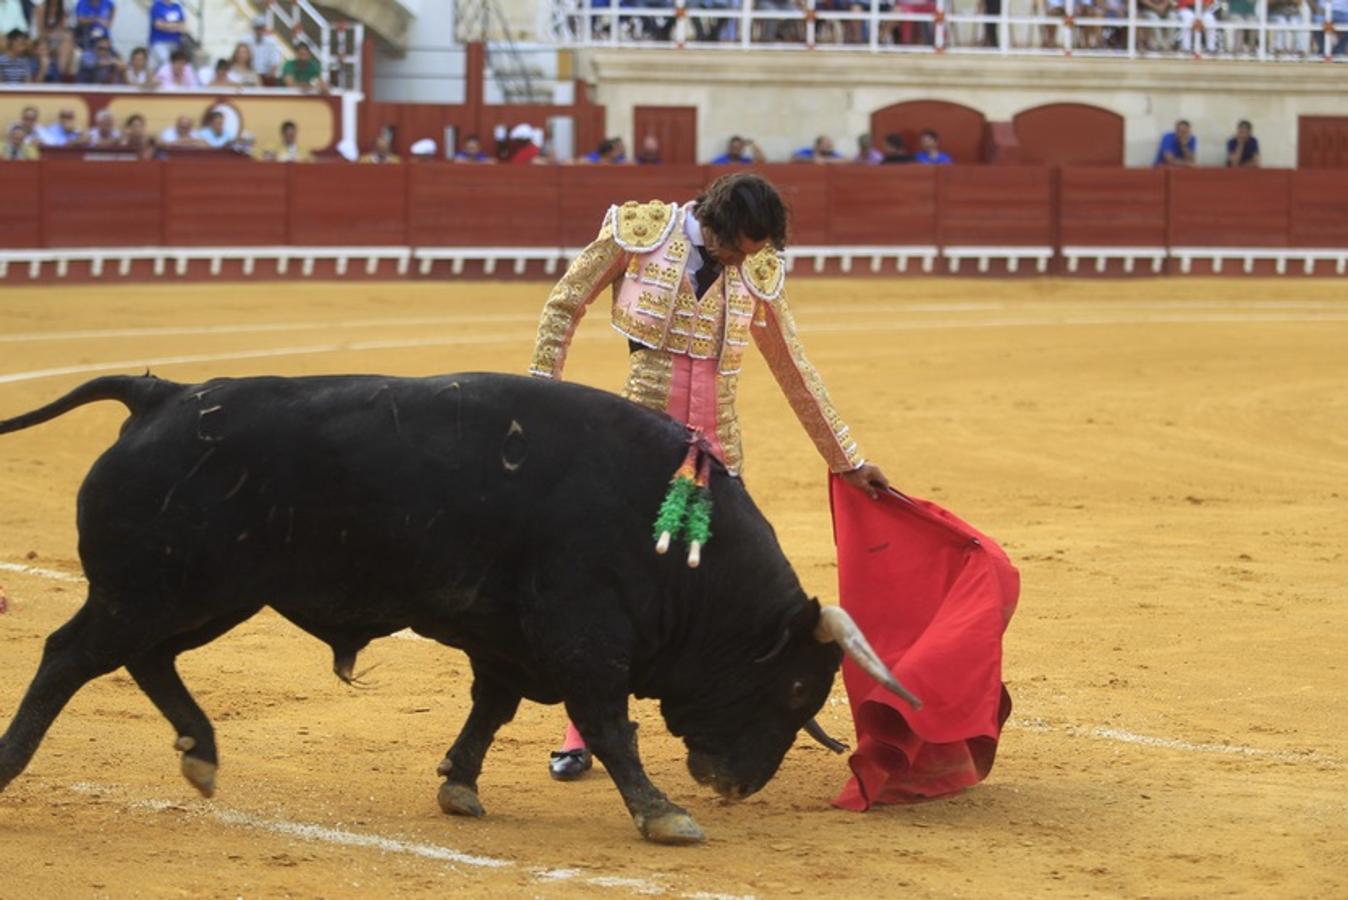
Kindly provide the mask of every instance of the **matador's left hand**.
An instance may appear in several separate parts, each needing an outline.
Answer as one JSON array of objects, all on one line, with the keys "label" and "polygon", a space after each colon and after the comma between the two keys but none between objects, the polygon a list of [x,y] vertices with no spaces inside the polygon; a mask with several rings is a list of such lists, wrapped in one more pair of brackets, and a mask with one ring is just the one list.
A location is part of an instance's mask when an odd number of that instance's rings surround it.
[{"label": "matador's left hand", "polygon": [[865,491],[873,499],[878,498],[880,491],[890,487],[890,482],[878,466],[869,463],[865,463],[856,469],[841,474],[842,478],[855,488]]}]

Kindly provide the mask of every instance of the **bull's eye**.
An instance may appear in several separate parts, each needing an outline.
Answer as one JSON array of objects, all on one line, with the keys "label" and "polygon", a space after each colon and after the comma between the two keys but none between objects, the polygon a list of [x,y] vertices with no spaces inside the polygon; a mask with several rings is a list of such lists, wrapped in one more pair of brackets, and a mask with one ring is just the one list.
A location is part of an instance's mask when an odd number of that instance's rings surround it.
[{"label": "bull's eye", "polygon": [[798,708],[804,705],[808,699],[808,688],[806,682],[802,680],[797,680],[792,683],[790,693],[789,704],[791,708]]}]

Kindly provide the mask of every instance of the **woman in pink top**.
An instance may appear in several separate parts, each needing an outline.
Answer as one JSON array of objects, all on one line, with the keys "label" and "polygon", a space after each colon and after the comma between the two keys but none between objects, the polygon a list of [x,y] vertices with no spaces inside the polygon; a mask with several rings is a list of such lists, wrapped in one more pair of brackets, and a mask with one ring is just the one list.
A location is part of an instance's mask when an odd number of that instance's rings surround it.
[{"label": "woman in pink top", "polygon": [[156,80],[160,87],[167,89],[195,89],[200,87],[200,82],[196,73],[190,64],[187,54],[181,50],[175,50],[170,57],[170,61],[162,66],[156,74]]}]

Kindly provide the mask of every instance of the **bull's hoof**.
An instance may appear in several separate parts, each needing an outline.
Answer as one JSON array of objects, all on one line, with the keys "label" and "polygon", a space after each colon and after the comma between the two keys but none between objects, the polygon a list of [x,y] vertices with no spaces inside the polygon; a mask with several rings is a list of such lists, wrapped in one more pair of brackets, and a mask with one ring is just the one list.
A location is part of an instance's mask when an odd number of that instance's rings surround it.
[{"label": "bull's hoof", "polygon": [[465,785],[447,781],[440,787],[437,798],[438,803],[443,812],[447,814],[468,816],[479,818],[485,815],[485,811],[473,789]]},{"label": "bull's hoof", "polygon": [[654,818],[644,820],[639,825],[642,834],[646,839],[656,843],[672,845],[685,845],[705,842],[706,835],[688,814],[681,812],[670,812]]},{"label": "bull's hoof", "polygon": [[217,765],[184,753],[181,758],[181,771],[185,778],[206,798],[212,798],[216,789],[216,781]]}]

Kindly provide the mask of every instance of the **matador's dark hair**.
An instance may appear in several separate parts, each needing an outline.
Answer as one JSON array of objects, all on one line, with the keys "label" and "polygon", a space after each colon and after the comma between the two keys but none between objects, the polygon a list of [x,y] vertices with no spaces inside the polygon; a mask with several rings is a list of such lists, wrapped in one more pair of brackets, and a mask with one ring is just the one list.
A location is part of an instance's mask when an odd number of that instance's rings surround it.
[{"label": "matador's dark hair", "polygon": [[703,228],[710,230],[721,241],[733,247],[742,236],[754,241],[766,240],[778,250],[784,249],[787,241],[788,216],[785,205],[775,188],[765,179],[749,173],[736,173],[720,177],[695,200],[696,217]]}]

